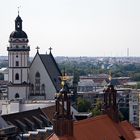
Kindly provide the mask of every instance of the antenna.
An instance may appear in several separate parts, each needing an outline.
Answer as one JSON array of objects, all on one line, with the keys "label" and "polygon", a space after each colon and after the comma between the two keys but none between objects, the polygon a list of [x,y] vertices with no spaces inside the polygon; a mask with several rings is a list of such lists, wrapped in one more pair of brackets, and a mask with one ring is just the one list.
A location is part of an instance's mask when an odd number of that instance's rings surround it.
[{"label": "antenna", "polygon": [[129,57],[129,48],[127,48],[127,57]]}]

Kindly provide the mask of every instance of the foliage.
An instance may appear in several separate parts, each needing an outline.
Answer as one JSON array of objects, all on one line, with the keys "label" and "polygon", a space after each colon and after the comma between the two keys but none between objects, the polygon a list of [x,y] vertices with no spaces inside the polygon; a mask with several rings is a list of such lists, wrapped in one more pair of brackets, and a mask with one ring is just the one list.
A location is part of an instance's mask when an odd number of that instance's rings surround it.
[{"label": "foliage", "polygon": [[137,82],[137,89],[140,89],[140,82]]},{"label": "foliage", "polygon": [[2,61],[0,64],[0,68],[4,67],[8,67],[8,61]]},{"label": "foliage", "polygon": [[140,81],[140,73],[134,73],[132,77],[134,81]]},{"label": "foliage", "polygon": [[92,116],[94,116],[94,117],[102,114],[101,107],[102,109],[102,101],[101,100],[97,100],[96,105],[92,110],[91,108]]},{"label": "foliage", "polygon": [[74,72],[73,83],[74,84],[76,84],[77,85],[79,81],[79,76],[80,76],[78,72],[78,71],[75,70]]},{"label": "foliage", "polygon": [[92,114],[93,117],[94,115],[94,117],[102,114],[102,112],[98,109],[100,108],[95,107],[95,108],[91,110]]},{"label": "foliage", "polygon": [[78,106],[78,111],[81,112],[88,112],[89,111],[91,107],[91,103],[86,100],[79,97],[78,100],[77,104]]},{"label": "foliage", "polygon": [[112,65],[109,69],[107,68],[102,69],[101,67],[104,63],[103,62],[99,62],[95,64],[92,62],[88,61],[86,62],[71,61],[67,62],[59,63],[59,66],[62,71],[65,67],[67,73],[69,74],[67,75],[74,75],[74,72],[78,73],[80,77],[81,76],[85,76],[89,75],[98,74],[102,73],[109,74],[109,72],[111,69],[112,77],[131,77],[132,79],[132,80],[136,81],[140,81],[140,64],[134,64],[136,63],[128,64],[122,64],[124,63],[117,64],[117,63]]}]

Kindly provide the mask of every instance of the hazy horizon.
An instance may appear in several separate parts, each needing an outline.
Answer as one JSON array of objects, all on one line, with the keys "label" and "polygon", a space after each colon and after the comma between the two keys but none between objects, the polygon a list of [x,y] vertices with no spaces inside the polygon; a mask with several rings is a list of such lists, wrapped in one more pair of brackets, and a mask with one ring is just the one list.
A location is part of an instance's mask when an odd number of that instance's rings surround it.
[{"label": "hazy horizon", "polygon": [[7,49],[10,32],[14,31],[14,21],[17,16],[18,12],[18,6],[21,6],[20,11],[20,15],[23,21],[23,30],[27,33],[29,40],[29,44],[31,47],[30,56],[34,56],[36,53],[36,46],[40,47],[39,53],[49,53],[48,47],[53,47],[52,53],[56,56],[72,56],[76,57],[85,56],[92,57],[101,56],[105,56],[120,57],[127,56],[127,48],[129,48],[129,56],[140,56],[140,4],[140,0],[116,0],[78,0],[43,0],[39,1],[27,0],[13,0],[11,1],[6,0],[2,1],[1,0],[0,9],[1,24],[0,29],[1,32],[0,37],[0,56],[4,55],[8,55]]}]

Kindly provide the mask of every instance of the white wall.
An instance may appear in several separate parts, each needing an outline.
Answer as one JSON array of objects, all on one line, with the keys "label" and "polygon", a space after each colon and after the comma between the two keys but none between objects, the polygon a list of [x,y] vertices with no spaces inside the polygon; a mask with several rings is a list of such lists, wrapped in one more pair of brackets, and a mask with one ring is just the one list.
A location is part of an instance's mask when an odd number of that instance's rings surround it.
[{"label": "white wall", "polygon": [[30,73],[29,75],[30,83],[33,83],[35,86],[35,76],[36,72],[39,72],[40,74],[41,81],[41,85],[44,84],[45,84],[45,87],[46,99],[54,99],[54,98],[56,91],[56,90],[46,70],[43,64],[42,63],[42,62],[38,54],[37,55],[32,64],[30,68]]},{"label": "white wall", "polygon": [[21,99],[28,99],[29,87],[23,86],[9,86],[8,89],[8,98],[9,100],[14,99],[15,99],[15,94],[18,93]]},{"label": "white wall", "polygon": [[[20,106],[19,102],[13,102],[9,103],[11,102],[5,102],[7,103],[3,103],[2,106],[2,115],[7,114],[15,113],[20,111]],[[13,117],[13,119],[14,119],[14,118]]]}]

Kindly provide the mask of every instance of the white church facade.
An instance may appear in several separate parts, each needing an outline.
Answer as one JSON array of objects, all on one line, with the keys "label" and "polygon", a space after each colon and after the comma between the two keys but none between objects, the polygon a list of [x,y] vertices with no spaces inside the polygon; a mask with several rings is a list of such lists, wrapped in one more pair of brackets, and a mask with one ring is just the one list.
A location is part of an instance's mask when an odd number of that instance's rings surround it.
[{"label": "white church facade", "polygon": [[59,91],[61,87],[60,86],[61,84],[60,79],[61,73],[55,60],[51,52],[51,48],[49,54],[39,54],[39,53],[38,49],[37,52],[32,62],[29,61],[29,58],[30,46],[28,46],[28,42],[29,42],[27,34],[22,30],[22,20],[20,16],[18,15],[15,21],[15,31],[14,31],[10,34],[9,41],[9,47],[7,47],[8,55],[8,99],[10,100],[20,98],[20,99],[31,100],[38,99],[43,100],[50,99],[54,99],[55,95],[55,93]]}]

